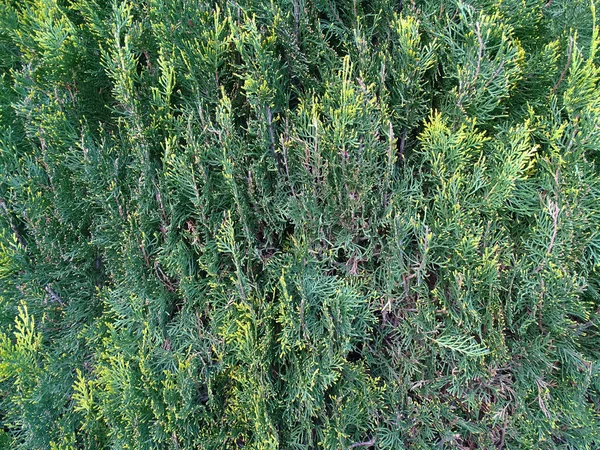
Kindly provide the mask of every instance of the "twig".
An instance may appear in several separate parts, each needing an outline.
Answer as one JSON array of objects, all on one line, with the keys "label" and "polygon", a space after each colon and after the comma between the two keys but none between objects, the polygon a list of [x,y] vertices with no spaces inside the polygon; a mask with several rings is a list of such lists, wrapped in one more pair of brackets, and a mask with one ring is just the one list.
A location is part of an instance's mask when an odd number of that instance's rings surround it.
[{"label": "twig", "polygon": [[399,145],[399,156],[404,159],[404,154],[403,156],[405,145],[405,141],[407,136],[407,132],[405,128],[403,131]]},{"label": "twig", "polygon": [[283,170],[283,165],[280,158],[278,156],[275,151],[275,139],[272,120],[272,112],[270,106],[266,107],[267,122],[270,139],[270,149],[274,158],[277,163],[279,171],[282,172]]},{"label": "twig", "polygon": [[152,267],[151,266],[148,256],[146,252],[144,243],[141,243],[140,246],[144,259],[145,263],[148,268]]},{"label": "twig", "polygon": [[157,277],[162,284],[166,287],[169,292],[175,292],[177,287],[177,282],[170,279],[168,275],[167,276],[159,263],[155,261],[154,267]]},{"label": "twig", "polygon": [[180,448],[178,438],[174,431],[172,434],[172,441],[174,442],[176,450]]},{"label": "twig", "polygon": [[549,209],[552,216],[553,222],[553,231],[549,245],[546,253],[549,255],[550,254],[554,244],[557,233],[558,217],[560,213],[560,209],[556,203],[549,201]]},{"label": "twig", "polygon": [[352,444],[348,447],[348,450],[359,447],[367,447],[375,444],[376,440],[377,440],[376,437],[374,437],[368,441],[365,441]]},{"label": "twig", "polygon": [[339,23],[342,27],[343,29],[344,27],[344,23],[339,15],[339,14],[335,6],[335,4],[336,3],[328,2],[328,6],[329,6],[332,13],[334,17]]},{"label": "twig", "polygon": [[[552,218],[553,222],[553,230],[547,250],[545,255],[550,255],[554,245],[557,234],[558,228],[558,218],[560,213],[560,209],[556,203],[550,200],[548,202],[548,208]],[[545,265],[545,261],[541,261],[543,262],[532,272],[537,273],[541,271]]]},{"label": "twig", "polygon": [[[544,382],[542,378],[537,378],[536,383],[538,391],[538,403],[542,411],[547,418],[551,417],[550,413],[548,410],[544,400],[542,397],[542,389],[546,391],[548,384]],[[549,398],[549,395],[547,391],[544,395],[544,397]]]},{"label": "twig", "polygon": [[496,70],[484,85],[482,89],[486,89],[489,85],[497,76],[502,69],[505,62],[505,60],[502,60],[501,64],[499,66]]},{"label": "twig", "polygon": [[[573,122],[575,126],[573,133],[566,148],[567,153],[571,148],[575,139],[577,136],[579,132],[579,128],[577,128],[580,116],[579,114],[574,118]],[[557,180],[557,185],[558,183],[558,175],[554,178]]]},{"label": "twig", "polygon": [[392,122],[390,120],[389,125],[389,144],[388,163],[388,167],[392,167],[393,155],[393,145],[394,135]]},{"label": "twig", "polygon": [[0,207],[5,216],[6,216],[12,230],[16,238],[20,245],[24,248],[26,247],[25,241],[24,240],[20,234],[17,227],[8,211],[8,210],[4,201],[1,197],[0,200]]},{"label": "twig", "polygon": [[51,301],[56,302],[58,302],[61,306],[65,305],[61,297],[49,286],[51,285],[46,285],[44,289],[49,294]]},{"label": "twig", "polygon": [[286,135],[282,141],[282,146],[284,165],[286,173],[287,178],[290,185],[291,191],[294,197],[297,198],[294,187],[293,183],[290,177],[289,166],[287,158],[287,149],[285,144],[289,129],[287,119],[286,120]]},{"label": "twig", "polygon": [[562,82],[571,63],[572,53],[574,42],[573,36],[569,38],[569,44],[567,56],[567,61],[565,66],[559,78],[559,79],[553,88],[551,92],[552,96],[556,91]]},{"label": "twig", "polygon": [[299,42],[299,18],[300,14],[299,7],[299,1],[297,0],[293,0],[294,20],[294,40],[297,46]]},{"label": "twig", "polygon": [[505,437],[507,428],[508,420],[508,416],[505,416],[505,418],[502,430],[501,431],[500,442],[498,445],[498,450],[502,450],[504,448],[505,442]]},{"label": "twig", "polygon": [[575,324],[569,325],[569,328],[576,330],[578,332],[580,332],[596,324],[596,320],[591,320],[583,324],[580,324],[579,326]]},{"label": "twig", "polygon": [[160,192],[159,188],[155,182],[153,182],[155,190],[155,196],[158,203],[159,209],[161,213],[163,221],[163,223],[160,227],[160,230],[164,237],[166,234],[166,230],[165,226],[169,225],[168,219],[164,206]]},{"label": "twig", "polygon": [[425,226],[425,232],[423,256],[422,260],[421,260],[418,268],[415,272],[417,276],[417,284],[421,285],[420,284],[422,280],[421,277],[421,272],[423,271],[426,261],[427,257],[427,253],[429,245],[429,233],[430,229],[426,224]]},{"label": "twig", "polygon": [[477,21],[475,25],[476,29],[476,33],[479,44],[478,51],[478,58],[476,70],[475,75],[473,80],[473,84],[477,80],[480,73],[481,64],[482,58],[482,53],[484,48],[484,44],[481,35],[480,25]]},{"label": "twig", "polygon": [[[475,74],[472,81],[470,83],[469,89],[471,89],[475,84],[479,77],[481,68],[481,64],[483,56],[484,43],[481,34],[480,23],[477,21],[475,25],[476,29],[476,35],[479,43],[477,55],[477,62]],[[463,85],[462,80],[459,79],[459,83],[457,99],[457,105],[464,113],[464,108],[462,104],[463,98],[466,94],[463,90]]]}]

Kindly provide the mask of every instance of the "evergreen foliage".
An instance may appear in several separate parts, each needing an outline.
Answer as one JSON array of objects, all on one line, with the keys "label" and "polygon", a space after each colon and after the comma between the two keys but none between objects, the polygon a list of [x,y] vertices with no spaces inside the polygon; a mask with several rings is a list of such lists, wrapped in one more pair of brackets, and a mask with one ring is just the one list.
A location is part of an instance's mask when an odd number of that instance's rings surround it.
[{"label": "evergreen foliage", "polygon": [[0,5],[0,424],[0,447],[15,449],[495,449],[597,449],[600,445],[600,41],[596,0],[239,0],[202,2],[185,0],[4,0]]}]

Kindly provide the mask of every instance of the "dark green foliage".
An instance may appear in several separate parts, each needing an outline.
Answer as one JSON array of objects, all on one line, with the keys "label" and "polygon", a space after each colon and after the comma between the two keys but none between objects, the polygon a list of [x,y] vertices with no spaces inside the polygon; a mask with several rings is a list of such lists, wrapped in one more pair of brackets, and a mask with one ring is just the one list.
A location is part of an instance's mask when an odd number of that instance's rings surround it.
[{"label": "dark green foliage", "polygon": [[249,1],[196,1],[4,0],[0,10],[0,447],[16,449],[406,449],[597,449],[600,445],[600,72],[595,0]]}]

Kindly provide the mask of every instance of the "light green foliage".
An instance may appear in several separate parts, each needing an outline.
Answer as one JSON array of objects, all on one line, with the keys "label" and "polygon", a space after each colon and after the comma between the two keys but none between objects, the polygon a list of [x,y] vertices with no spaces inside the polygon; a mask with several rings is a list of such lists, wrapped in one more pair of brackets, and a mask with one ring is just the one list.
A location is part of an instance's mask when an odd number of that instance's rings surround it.
[{"label": "light green foliage", "polygon": [[0,6],[0,429],[0,447],[15,449],[455,449],[596,449],[600,444],[600,110],[597,1],[593,0],[250,1],[6,0]]}]

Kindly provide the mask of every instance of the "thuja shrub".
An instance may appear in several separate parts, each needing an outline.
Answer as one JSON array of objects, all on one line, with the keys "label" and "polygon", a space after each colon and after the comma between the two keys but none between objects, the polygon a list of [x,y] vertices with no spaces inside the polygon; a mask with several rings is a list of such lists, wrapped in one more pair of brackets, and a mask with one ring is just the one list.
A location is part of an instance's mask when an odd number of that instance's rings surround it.
[{"label": "thuja shrub", "polygon": [[0,14],[0,445],[13,449],[597,449],[600,444],[600,90],[600,40],[595,0],[341,0],[201,1],[4,0]]}]

